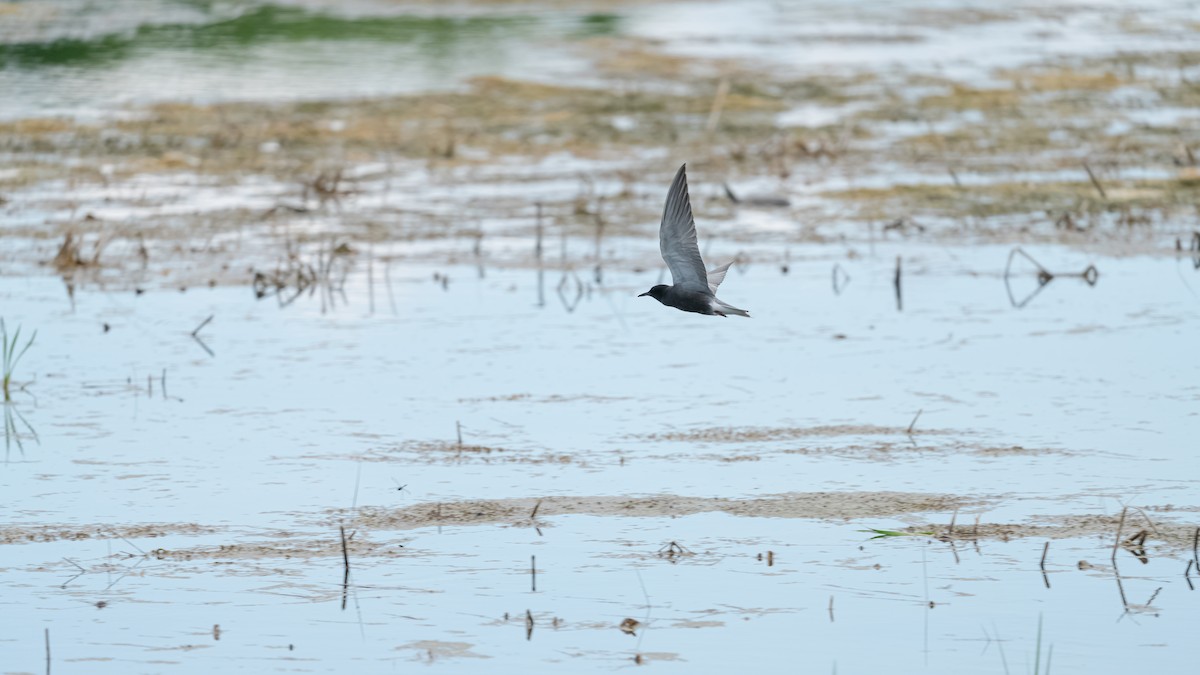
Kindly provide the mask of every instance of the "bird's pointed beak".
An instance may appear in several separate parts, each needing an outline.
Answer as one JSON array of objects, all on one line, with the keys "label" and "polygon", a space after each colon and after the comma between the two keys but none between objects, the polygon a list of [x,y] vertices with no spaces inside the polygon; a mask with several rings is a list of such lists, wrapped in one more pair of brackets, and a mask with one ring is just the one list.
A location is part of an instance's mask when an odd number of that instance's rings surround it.
[{"label": "bird's pointed beak", "polygon": [[644,297],[649,295],[650,294],[649,291],[643,293],[638,295],[637,297]]}]

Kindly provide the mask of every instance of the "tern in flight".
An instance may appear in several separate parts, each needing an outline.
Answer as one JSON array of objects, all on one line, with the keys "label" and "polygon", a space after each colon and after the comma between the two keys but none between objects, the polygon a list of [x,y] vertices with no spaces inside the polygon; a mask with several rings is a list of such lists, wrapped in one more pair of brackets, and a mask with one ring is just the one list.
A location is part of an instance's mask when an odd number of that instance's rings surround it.
[{"label": "tern in flight", "polygon": [[685,164],[679,168],[669,189],[660,228],[660,251],[671,272],[673,285],[656,285],[638,297],[651,296],[664,305],[690,312],[721,316],[733,315],[749,317],[749,312],[729,305],[717,298],[715,293],[733,262],[728,263],[706,272],[698,247],[696,230],[689,198]]}]

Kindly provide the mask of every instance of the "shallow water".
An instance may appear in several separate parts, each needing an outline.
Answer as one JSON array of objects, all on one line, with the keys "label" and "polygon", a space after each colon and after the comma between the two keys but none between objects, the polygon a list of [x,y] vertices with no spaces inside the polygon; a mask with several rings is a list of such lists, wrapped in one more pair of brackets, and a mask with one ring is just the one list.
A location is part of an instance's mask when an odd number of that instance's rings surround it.
[{"label": "shallow water", "polygon": [[1193,49],[1194,38],[1185,27],[1195,11],[1194,3],[1143,1],[1135,6],[1107,1],[1093,3],[1053,2],[1040,5],[1002,5],[976,1],[932,2],[906,0],[901,2],[712,3],[690,2],[661,5],[638,15],[628,28],[634,34],[663,42],[671,53],[708,58],[735,58],[756,61],[773,70],[816,71],[867,67],[874,72],[920,71],[985,83],[995,68],[1011,67],[1049,57],[1082,56],[1146,49],[1146,43],[1138,36],[1119,29],[1123,18],[1157,34],[1155,50],[1182,51]]},{"label": "shallow water", "polygon": [[[1057,668],[1182,664],[1197,610],[1182,575],[1184,545],[1153,545],[1146,566],[1121,550],[1122,588],[1109,570],[1112,532],[1065,529],[1050,536],[1048,590],[1037,567],[1045,536],[951,544],[924,537],[873,539],[861,530],[925,523],[944,532],[951,507],[854,509],[880,491],[957,496],[957,523],[1053,524],[1059,516],[1114,515],[1123,501],[1173,511],[1156,525],[1182,532],[1178,514],[1200,508],[1196,479],[1186,474],[1199,394],[1190,353],[1200,314],[1197,273],[1188,259],[1092,258],[1060,248],[1035,251],[1041,263],[1060,271],[1096,265],[1100,280],[1055,279],[1021,310],[1011,306],[1001,276],[1007,248],[879,245],[873,256],[836,260],[814,251],[786,273],[760,263],[731,273],[721,294],[753,311],[753,320],[721,320],[676,313],[636,295],[658,275],[611,268],[570,313],[553,288],[562,272],[550,271],[539,307],[536,270],[406,266],[392,269],[393,312],[378,271],[370,286],[360,263],[330,307],[309,296],[283,308],[240,287],[148,293],[76,291],[73,307],[57,279],[4,279],[0,294],[8,322],[40,329],[23,376],[36,379],[16,408],[39,436],[10,447],[2,486],[11,506],[5,537],[54,540],[6,546],[6,663],[39,668],[42,626],[49,626],[56,660],[86,660],[90,672],[289,668],[328,673],[358,663],[425,661],[472,669],[476,655],[537,672],[609,669],[642,657],[665,667],[807,662],[844,672],[896,667],[944,672],[997,672],[1032,661],[1039,616]],[[553,497],[661,496],[661,505],[632,515],[549,502],[535,522],[502,506]],[[824,492],[847,495],[842,522],[796,512],[726,513],[725,500],[784,505]],[[354,533],[348,606],[343,610],[338,522]],[[446,520],[380,521],[381,509],[442,511]],[[898,312],[891,280],[894,255],[904,259],[903,310]],[[839,295],[829,285],[834,261],[851,277]],[[626,617],[647,624],[636,638],[617,629]],[[477,516],[461,513],[463,499],[489,502]],[[189,334],[209,314],[215,318],[199,332],[212,357]],[[778,648],[780,634],[802,635],[794,650]],[[536,556],[538,592],[530,592],[529,556]],[[673,540],[687,549],[677,557],[658,553]],[[534,616],[533,636],[526,641],[526,609]]]},{"label": "shallow water", "polygon": [[[1186,138],[1195,121],[1185,103],[1146,107],[1164,93],[1187,102],[1171,53],[1191,49],[1190,4],[1145,3],[1136,14],[1119,14],[1104,2],[997,10],[983,3],[598,3],[563,9],[508,3],[0,3],[0,117],[147,115],[147,102],[340,99],[459,87],[475,74],[588,85],[593,77],[624,92],[664,77],[653,60],[597,76],[607,52],[683,58],[716,79],[710,58],[734,58],[791,78],[842,72],[868,75],[825,98],[788,94],[762,133],[687,160],[705,260],[736,260],[721,298],[749,309],[753,320],[677,313],[637,294],[664,280],[654,236],[662,187],[688,143],[647,138],[641,146],[584,146],[490,156],[486,133],[455,158],[346,152],[311,164],[265,135],[246,149],[250,170],[187,143],[188,130],[161,148],[153,128],[125,131],[131,152],[24,142],[21,124],[9,130],[14,169],[1,169],[0,313],[10,330],[39,331],[5,407],[5,459],[0,480],[9,515],[0,523],[2,672],[396,671],[417,662],[448,671],[582,672],[650,665],[680,672],[744,669],[932,673],[1182,671],[1193,651],[1198,575],[1184,576],[1200,512],[1200,479],[1192,471],[1199,416],[1200,252],[1187,247],[1187,152],[1147,143]],[[862,160],[788,156],[770,163],[778,129],[840,152],[838,139],[806,131],[840,124],[848,115],[964,85],[1022,88],[997,68],[1142,49],[1152,40],[1168,80],[1129,78],[1097,113],[1105,136],[1137,129],[1134,159],[1096,166],[1114,199],[1094,207],[1076,191],[1078,227],[1059,228],[1048,204],[991,217],[899,204],[885,215],[861,214],[830,190],[960,185],[966,190],[1085,181],[1074,152],[1103,154],[1105,146],[913,157],[883,152],[891,143],[981,126],[998,113],[969,107],[931,120],[918,113],[868,120],[872,132],[848,150]],[[566,137],[620,140],[619,133],[655,126],[621,101]],[[250,280],[289,264],[331,265],[304,294]],[[784,192],[788,210],[731,207],[719,184],[728,179],[742,196]],[[336,168],[350,187],[310,200],[314,175]],[[545,259],[534,257],[535,203],[545,206]],[[80,236],[79,263],[55,261],[66,232]],[[707,74],[684,110],[709,109]],[[344,131],[346,119],[283,121]],[[885,88],[855,101],[854,87]],[[83,127],[43,125],[90,138]]]}]

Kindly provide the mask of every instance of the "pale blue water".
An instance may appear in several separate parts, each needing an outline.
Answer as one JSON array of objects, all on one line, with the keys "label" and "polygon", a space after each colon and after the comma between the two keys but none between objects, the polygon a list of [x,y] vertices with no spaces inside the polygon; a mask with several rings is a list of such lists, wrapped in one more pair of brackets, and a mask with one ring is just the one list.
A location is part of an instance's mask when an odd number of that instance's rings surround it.
[{"label": "pale blue water", "polygon": [[[50,626],[58,664],[84,658],[90,672],[304,669],[319,672],[389,668],[429,659],[423,641],[462,642],[487,660],[434,655],[434,665],[457,672],[514,667],[533,672],[610,670],[641,652],[678,655],[663,668],[732,668],[749,658],[771,670],[804,664],[820,669],[1003,673],[1000,638],[1010,669],[1031,664],[1039,615],[1056,669],[1104,672],[1151,662],[1167,668],[1187,657],[1197,609],[1182,576],[1183,558],[1151,543],[1148,566],[1122,553],[1128,603],[1154,605],[1126,615],[1108,561],[1110,538],[1058,540],[1050,546],[1050,590],[1036,568],[1043,540],[985,541],[976,549],[917,539],[869,540],[862,527],[901,527],[910,517],[834,522],[705,514],[660,518],[576,515],[544,518],[544,537],[522,523],[359,532],[397,553],[355,560],[351,602],[341,610],[341,561],[334,548],[314,558],[144,560],[137,550],[255,542],[282,543],[336,537],[330,510],[553,495],[676,495],[735,499],[793,492],[890,490],[984,498],[957,521],[1020,522],[1060,515],[1114,514],[1122,501],[1187,510],[1200,506],[1191,457],[1199,394],[1191,354],[1200,306],[1192,291],[1200,279],[1188,260],[1090,258],[1054,248],[1037,251],[1044,263],[1065,270],[1093,261],[1103,274],[1095,288],[1073,279],[1057,279],[1023,310],[1011,308],[998,275],[1008,250],[998,247],[936,249],[900,246],[843,265],[853,278],[841,295],[833,295],[827,261],[795,263],[786,277],[765,263],[731,275],[722,290],[754,311],[754,320],[721,321],[678,313],[635,297],[657,274],[608,270],[607,298],[597,289],[568,314],[554,294],[538,308],[535,271],[439,267],[453,279],[448,291],[432,281],[432,267],[394,268],[395,315],[379,286],[371,315],[362,268],[349,279],[346,305],[322,314],[314,297],[282,309],[242,288],[172,292],[77,292],[74,311],[56,280],[6,279],[0,289],[7,321],[40,329],[23,371],[38,399],[18,402],[41,441],[10,452],[2,477],[12,525],[194,523],[214,534],[7,545],[5,661],[28,671],[40,667],[42,627]],[[724,443],[650,440],[646,435],[722,427],[812,427],[832,424],[873,425],[897,431]],[[503,453],[459,462],[411,444],[453,441],[458,421],[468,442],[504,448]],[[903,313],[895,310],[889,258],[899,251],[909,264]],[[651,599],[650,630],[638,641],[615,628],[626,617],[646,619],[639,574]],[[672,565],[654,554],[673,539],[697,553]],[[1048,451],[1033,455],[979,456],[972,449],[1018,445]],[[202,333],[215,358],[194,343],[188,333],[212,313]],[[528,591],[528,556],[537,555],[539,593]],[[919,408],[918,440],[912,448],[902,432]],[[524,639],[524,610],[536,616],[533,640]],[[754,557],[769,550],[778,557],[772,568]],[[915,518],[948,523],[950,512]]]}]

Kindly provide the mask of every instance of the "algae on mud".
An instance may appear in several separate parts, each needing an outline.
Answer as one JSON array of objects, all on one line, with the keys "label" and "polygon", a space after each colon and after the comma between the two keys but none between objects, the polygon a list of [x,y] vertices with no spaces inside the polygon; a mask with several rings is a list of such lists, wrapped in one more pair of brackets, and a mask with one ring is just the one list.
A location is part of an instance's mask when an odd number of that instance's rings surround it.
[{"label": "algae on mud", "polygon": [[[708,175],[770,172],[806,197],[797,212],[803,220],[878,221],[904,217],[940,224],[930,235],[956,239],[978,231],[1003,240],[1061,240],[1056,223],[1065,214],[1116,242],[1156,234],[1160,241],[1182,231],[1171,223],[1193,209],[1197,182],[1180,162],[1196,161],[1187,140],[1196,122],[1185,117],[1164,124],[1134,125],[1117,136],[1109,132],[1115,108],[1092,99],[1112,82],[1104,76],[1033,74],[1029,85],[1011,70],[1012,88],[980,90],[913,75],[925,88],[949,86],[953,96],[938,94],[918,99],[911,113],[891,95],[891,85],[854,76],[814,76],[737,89],[752,73],[723,66],[724,77],[735,83],[722,102],[716,134],[704,130],[713,109],[713,79],[683,79],[684,91],[665,93],[617,86],[607,89],[481,78],[463,92],[365,100],[290,103],[160,104],[135,117],[101,124],[60,120],[21,120],[0,124],[0,142],[11,164],[0,178],[11,212],[48,213],[50,220],[10,228],[23,237],[54,240],[73,232],[107,233],[114,239],[166,240],[178,248],[180,234],[200,227],[218,236],[263,231],[260,208],[173,209],[171,229],[158,226],[172,190],[130,209],[120,224],[80,220],[123,184],[126,194],[164,174],[178,176],[176,192],[197,184],[248,190],[245,203],[297,205],[319,216],[334,206],[353,203],[356,207],[322,219],[320,236],[369,241],[396,237],[394,229],[373,224],[402,217],[408,224],[403,236],[452,238],[471,235],[462,219],[443,214],[458,198],[442,188],[433,199],[412,193],[413,181],[520,189],[520,182],[486,170],[495,163],[536,165],[568,152],[588,193],[539,197],[554,221],[580,231],[602,218],[607,232],[619,232],[628,221],[650,219],[655,209],[642,178],[668,146]],[[855,104],[839,123],[823,128],[777,128],[774,114],[802,103],[812,105],[814,96],[828,105]],[[1166,92],[1188,88],[1181,81],[1151,76],[1122,82],[1121,89]],[[938,132],[898,135],[888,129],[896,116],[951,126]],[[344,178],[345,192],[332,200],[306,187],[334,173]],[[495,203],[490,212],[507,221],[529,218],[527,203]],[[817,228],[800,228],[788,237],[800,241],[828,237]],[[1087,162],[1108,188],[1099,195],[1082,170]],[[1071,125],[1060,124],[1062,103],[1088,99],[1071,111]],[[414,177],[397,186],[384,177],[400,169]],[[63,182],[74,197],[37,188]],[[386,205],[391,199],[412,205],[402,211]],[[970,121],[970,113],[983,109],[984,121]],[[68,153],[74,158],[68,166],[54,158]],[[838,236],[864,237],[850,227]]]}]

